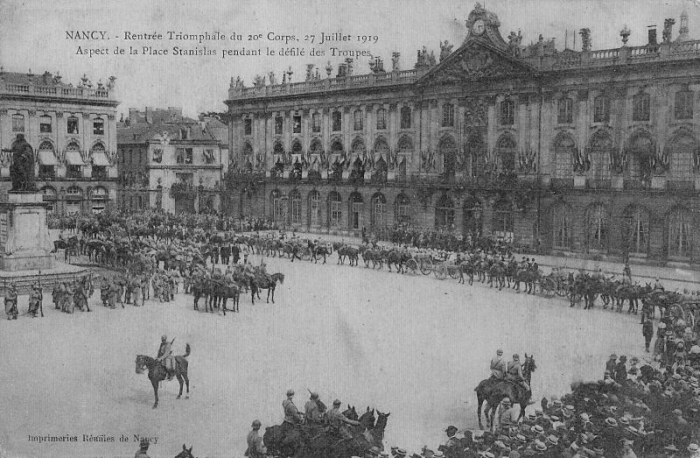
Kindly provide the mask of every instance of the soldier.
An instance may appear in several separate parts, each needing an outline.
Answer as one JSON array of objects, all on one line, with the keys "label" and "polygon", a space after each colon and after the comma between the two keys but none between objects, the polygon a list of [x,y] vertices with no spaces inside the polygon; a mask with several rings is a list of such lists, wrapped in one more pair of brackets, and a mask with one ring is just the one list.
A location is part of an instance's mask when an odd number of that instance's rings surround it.
[{"label": "soldier", "polygon": [[166,334],[161,337],[161,343],[158,352],[157,361],[162,361],[168,375],[168,380],[172,380],[174,375],[173,361],[172,350],[172,341],[168,342]]},{"label": "soldier", "polygon": [[69,313],[74,313],[74,302],[73,297],[74,291],[72,286],[70,282],[64,282],[65,288],[62,297],[63,302],[62,307],[62,311]]},{"label": "soldier", "polygon": [[341,401],[336,399],[333,403],[333,408],[328,413],[329,423],[333,431],[338,433],[343,439],[351,439],[352,435],[345,425],[347,424],[355,426],[359,425],[359,422],[346,418],[340,410]]},{"label": "soldier", "polygon": [[310,392],[310,399],[305,405],[305,418],[307,423],[314,424],[320,424],[322,419],[322,415],[321,410],[318,404],[319,400],[319,395],[315,392]]},{"label": "soldier", "polygon": [[42,308],[43,293],[41,288],[38,282],[35,282],[30,293],[28,313],[32,315],[32,317],[36,317],[37,312],[41,310],[41,315],[43,318],[43,306]]},{"label": "soldier", "polygon": [[455,435],[459,428],[451,425],[445,430],[448,438],[445,444],[438,447],[438,450],[444,452],[447,456],[451,456],[454,452],[458,450],[459,442]]},{"label": "soldier", "polygon": [[503,350],[499,349],[497,351],[497,356],[492,359],[490,367],[491,371],[491,378],[495,380],[501,380],[504,378],[506,371],[506,362],[502,359]]},{"label": "soldier", "polygon": [[55,306],[55,309],[60,309],[61,284],[62,283],[56,282],[52,291],[52,299]]},{"label": "soldier", "polygon": [[610,355],[609,359],[606,363],[605,371],[610,373],[611,375],[616,370],[617,362],[617,355],[613,353],[613,354]]},{"label": "soldier", "polygon": [[267,448],[263,445],[263,441],[258,432],[261,426],[261,422],[258,420],[254,420],[252,424],[252,430],[248,433],[247,438],[247,448],[243,456],[250,458],[264,458],[267,453]]},{"label": "soldier", "polygon": [[645,349],[648,354],[650,345],[654,333],[653,326],[651,319],[647,318],[644,322],[642,332],[643,330],[643,334],[645,341]]},{"label": "soldier", "polygon": [[147,453],[149,447],[149,443],[148,439],[144,438],[143,437],[140,441],[140,445],[139,450],[135,453],[135,458],[149,458],[148,454]]},{"label": "soldier", "polygon": [[507,379],[520,384],[523,388],[529,392],[530,388],[528,384],[524,379],[522,374],[522,370],[518,354],[514,354],[512,361],[508,363],[507,368],[506,377]]},{"label": "soldier", "polygon": [[282,404],[284,412],[284,420],[282,425],[282,429],[285,436],[287,435],[287,432],[294,428],[294,425],[302,422],[303,419],[293,402],[293,398],[295,393],[293,389],[289,389],[286,394],[287,398]]},{"label": "soldier", "polygon": [[4,304],[6,313],[9,320],[16,320],[18,315],[18,311],[17,304],[18,296],[15,283],[11,282],[7,291],[6,291]]}]

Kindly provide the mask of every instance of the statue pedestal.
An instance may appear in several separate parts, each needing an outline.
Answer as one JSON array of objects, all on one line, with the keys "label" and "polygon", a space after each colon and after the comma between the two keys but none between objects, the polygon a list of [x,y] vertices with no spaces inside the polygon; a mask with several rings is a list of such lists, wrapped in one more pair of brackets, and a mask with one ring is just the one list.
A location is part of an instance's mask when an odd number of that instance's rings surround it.
[{"label": "statue pedestal", "polygon": [[46,217],[46,205],[43,201],[43,193],[35,192],[14,192],[10,191],[7,195],[7,200],[0,203],[0,270],[8,271],[47,270],[54,268],[54,258],[51,253],[53,245],[48,232]]}]

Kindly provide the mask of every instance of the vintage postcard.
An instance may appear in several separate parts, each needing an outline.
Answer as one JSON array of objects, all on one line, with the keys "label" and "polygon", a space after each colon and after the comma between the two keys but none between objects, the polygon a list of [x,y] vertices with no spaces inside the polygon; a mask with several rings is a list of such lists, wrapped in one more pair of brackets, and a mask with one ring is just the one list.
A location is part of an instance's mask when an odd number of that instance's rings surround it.
[{"label": "vintage postcard", "polygon": [[5,309],[0,321],[0,457],[202,457],[395,458],[700,456],[700,4],[699,0],[542,0],[170,1],[0,1],[0,291]]}]

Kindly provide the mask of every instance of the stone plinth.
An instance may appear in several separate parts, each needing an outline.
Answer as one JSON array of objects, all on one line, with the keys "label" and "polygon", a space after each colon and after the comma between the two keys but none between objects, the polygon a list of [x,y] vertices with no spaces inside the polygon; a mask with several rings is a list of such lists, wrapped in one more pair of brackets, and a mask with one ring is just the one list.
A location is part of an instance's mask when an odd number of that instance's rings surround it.
[{"label": "stone plinth", "polygon": [[42,193],[8,192],[6,202],[0,202],[0,270],[7,271],[51,270],[54,266],[54,258],[51,254],[53,244],[48,232],[46,217],[46,206],[44,202]]}]

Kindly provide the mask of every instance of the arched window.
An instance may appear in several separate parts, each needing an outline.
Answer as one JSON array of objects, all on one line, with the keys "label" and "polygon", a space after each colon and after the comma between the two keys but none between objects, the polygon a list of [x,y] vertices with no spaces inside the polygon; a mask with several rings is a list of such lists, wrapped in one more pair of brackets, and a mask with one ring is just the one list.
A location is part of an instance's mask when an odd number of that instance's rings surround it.
[{"label": "arched window", "polygon": [[308,193],[308,211],[309,215],[308,216],[309,220],[308,224],[310,227],[321,226],[321,213],[320,215],[321,207],[321,195],[316,189]]},{"label": "arched window", "polygon": [[452,136],[448,135],[441,140],[438,146],[438,150],[439,156],[442,160],[442,166],[441,170],[444,177],[449,179],[454,178],[456,169],[457,146]]},{"label": "arched window", "polygon": [[569,250],[571,246],[572,227],[571,224],[571,213],[569,207],[564,204],[557,204],[552,209],[552,248],[560,250]]},{"label": "arched window", "polygon": [[473,196],[468,196],[463,203],[463,235],[470,234],[473,236],[477,236],[482,233],[483,223],[482,225],[483,217],[483,208],[480,200]]},{"label": "arched window", "polygon": [[405,194],[401,193],[396,197],[395,204],[395,222],[398,224],[406,224],[410,223],[411,218],[410,213],[410,200]]},{"label": "arched window", "polygon": [[360,229],[362,225],[362,219],[363,205],[364,201],[362,195],[358,192],[354,192],[350,194],[348,203],[349,205],[349,229]]},{"label": "arched window", "polygon": [[497,143],[499,167],[499,171],[502,173],[515,173],[515,157],[517,144],[515,140],[511,135],[505,134],[500,137]]},{"label": "arched window", "polygon": [[668,147],[670,154],[670,167],[671,175],[674,180],[683,181],[692,181],[695,156],[698,150],[698,144],[694,137],[690,134],[685,132],[678,135],[672,139]]},{"label": "arched window", "polygon": [[284,148],[281,142],[277,141],[276,141],[273,146],[273,154],[277,156],[278,155],[283,155],[284,153]]},{"label": "arched window", "polygon": [[280,190],[276,189],[271,192],[271,200],[272,218],[274,222],[279,223],[285,223],[285,215],[286,211],[284,203],[284,199],[283,195]]},{"label": "arched window", "polygon": [[363,140],[359,137],[357,137],[353,142],[351,148],[353,156],[354,155],[359,155],[361,156],[366,150],[365,144]]},{"label": "arched window", "polygon": [[602,204],[598,203],[589,206],[586,213],[587,229],[587,235],[588,249],[595,251],[607,251],[609,239],[609,221],[606,209]]},{"label": "arched window", "polygon": [[289,195],[290,211],[290,221],[292,225],[302,225],[302,200],[301,195],[299,191],[295,189],[291,191]]},{"label": "arched window", "polygon": [[637,255],[647,255],[649,248],[649,214],[641,207],[637,205],[630,205],[623,211],[622,240],[623,244],[622,248],[630,254]]},{"label": "arched window", "polygon": [[243,151],[243,155],[246,156],[252,156],[253,154],[253,149],[250,143],[246,142],[244,145]]},{"label": "arched window", "polygon": [[503,237],[508,240],[512,240],[514,229],[514,215],[512,203],[505,199],[501,199],[494,204],[494,224],[493,229],[497,237]]},{"label": "arched window", "polygon": [[667,242],[668,256],[672,259],[679,259],[686,260],[691,258],[692,254],[692,242],[693,238],[692,233],[693,229],[692,214],[686,209],[681,207],[677,207],[670,212],[667,217],[667,233],[668,237]]},{"label": "arched window", "polygon": [[322,144],[320,140],[318,139],[314,139],[311,143],[309,150],[309,153],[312,155],[317,154],[321,154],[323,150]]},{"label": "arched window", "polygon": [[484,162],[487,150],[483,134],[480,132],[473,132],[468,135],[465,147],[467,164],[467,171],[470,176],[474,177],[479,175],[483,169]]},{"label": "arched window", "polygon": [[606,180],[610,179],[610,156],[614,151],[612,138],[608,132],[604,130],[598,130],[593,135],[590,141],[589,155],[591,163],[590,174],[593,180]]},{"label": "arched window", "polygon": [[454,224],[455,211],[454,208],[454,202],[447,194],[443,194],[436,202],[435,213],[435,228],[449,229],[453,228]]},{"label": "arched window", "polygon": [[42,141],[37,149],[37,160],[39,164],[39,179],[43,179],[47,180],[55,178],[55,167],[57,164],[54,147],[50,141]]},{"label": "arched window", "polygon": [[555,176],[558,178],[573,178],[573,164],[576,145],[572,137],[568,134],[559,134],[555,140],[554,146],[555,158]]},{"label": "arched window", "polygon": [[370,221],[371,227],[375,229],[379,229],[383,228],[387,226],[386,211],[386,197],[381,193],[375,193],[371,198],[371,215]]},{"label": "arched window", "polygon": [[72,186],[67,188],[65,196],[66,202],[66,214],[76,214],[81,213],[81,208],[83,197],[83,191],[80,187]]},{"label": "arched window", "polygon": [[337,140],[335,140],[331,145],[331,154],[342,154],[344,149],[343,150],[343,146],[341,142]]},{"label": "arched window", "polygon": [[341,195],[336,191],[331,191],[328,196],[329,212],[328,210],[329,220],[329,226],[336,228],[341,226],[342,220],[342,208],[341,210],[342,199]]},{"label": "arched window", "polygon": [[653,142],[650,136],[645,133],[639,133],[630,140],[629,147],[629,177],[637,179],[642,178],[649,178],[651,173],[652,163],[654,156],[654,149]]}]

